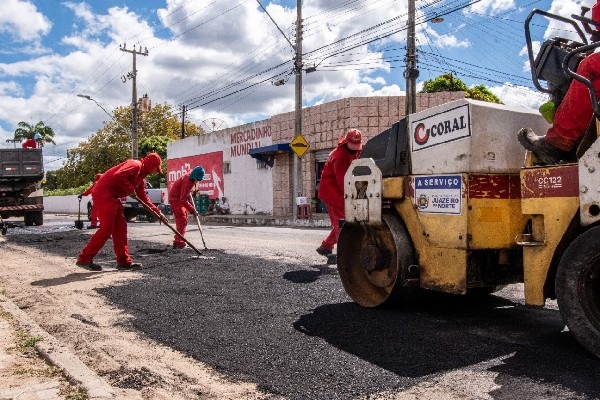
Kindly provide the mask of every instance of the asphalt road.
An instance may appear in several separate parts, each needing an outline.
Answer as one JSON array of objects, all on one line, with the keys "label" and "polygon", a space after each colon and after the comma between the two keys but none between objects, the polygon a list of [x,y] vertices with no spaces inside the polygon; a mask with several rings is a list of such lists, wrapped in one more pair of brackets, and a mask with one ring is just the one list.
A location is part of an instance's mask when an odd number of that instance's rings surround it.
[{"label": "asphalt road", "polygon": [[[273,398],[306,399],[419,399],[442,398],[513,399],[517,398],[556,399],[600,399],[600,361],[586,352],[565,329],[558,310],[553,306],[542,309],[523,306],[521,287],[515,284],[495,296],[469,298],[431,293],[416,305],[402,309],[364,309],[352,303],[343,290],[336,270],[324,265],[314,250],[326,234],[326,230],[264,227],[204,226],[204,238],[209,249],[202,252],[207,259],[194,258],[191,250],[175,255],[165,250],[172,236],[167,229],[156,224],[136,223],[129,226],[130,247],[135,260],[145,262],[140,278],[118,286],[99,289],[100,293],[132,315],[131,326],[158,342],[180,351],[214,368],[232,379],[253,382]],[[71,219],[47,219],[43,241],[14,229],[11,239],[34,247],[59,234],[61,242],[69,240]],[[188,239],[202,248],[199,232],[191,225]],[[77,253],[66,244],[53,246],[53,251]],[[104,260],[111,260],[111,248],[105,245]]]}]

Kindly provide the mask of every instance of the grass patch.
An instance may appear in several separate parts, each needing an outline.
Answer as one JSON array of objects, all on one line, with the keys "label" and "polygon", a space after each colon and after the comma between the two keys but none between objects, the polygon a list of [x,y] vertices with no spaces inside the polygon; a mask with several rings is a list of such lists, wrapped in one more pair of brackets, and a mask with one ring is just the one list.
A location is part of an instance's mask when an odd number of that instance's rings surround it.
[{"label": "grass patch", "polygon": [[13,315],[9,313],[4,311],[5,310],[0,309],[0,318],[1,318],[7,321],[11,321],[14,319]]},{"label": "grass patch", "polygon": [[69,387],[69,389],[65,391],[61,391],[61,395],[65,396],[65,400],[87,400],[88,396],[86,392],[82,390]]},{"label": "grass patch", "polygon": [[20,331],[16,331],[17,341],[17,348],[24,352],[32,351],[37,343],[44,339],[41,337],[34,337],[30,335],[26,332]]},{"label": "grass patch", "polygon": [[13,372],[17,375],[37,376],[44,377],[51,377],[49,378],[57,377],[62,377],[61,369],[55,366],[49,365],[42,369],[30,368],[18,368]]}]

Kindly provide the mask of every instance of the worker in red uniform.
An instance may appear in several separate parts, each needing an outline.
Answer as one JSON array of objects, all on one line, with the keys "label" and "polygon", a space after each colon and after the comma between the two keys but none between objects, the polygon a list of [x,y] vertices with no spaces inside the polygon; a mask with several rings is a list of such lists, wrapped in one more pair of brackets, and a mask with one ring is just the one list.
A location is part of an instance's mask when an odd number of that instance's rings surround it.
[{"label": "worker in red uniform", "polygon": [[42,147],[41,146],[41,141],[42,137],[40,133],[36,133],[33,137],[28,139],[22,144],[22,148],[33,148],[33,149]]},{"label": "worker in red uniform", "polygon": [[[90,224],[87,229],[97,229],[98,227],[98,216],[97,207],[94,207],[94,198],[92,195],[92,200],[91,219]],[[87,196],[92,194],[92,190],[97,181],[99,180],[102,175],[103,174],[96,174],[95,177],[95,182],[86,190],[79,195],[78,196],[79,200],[81,200],[83,196]]]},{"label": "worker in red uniform", "polygon": [[[574,78],[570,84],[564,98],[556,110],[552,127],[547,132],[545,136],[538,136],[529,128],[523,128],[518,133],[518,140],[526,149],[532,151],[545,164],[555,164],[562,160],[567,159],[584,135],[593,115],[590,93],[588,87]],[[593,53],[581,61],[575,72],[592,82],[597,95],[600,95],[600,53]],[[592,20],[600,24],[600,0],[592,8]]]},{"label": "worker in red uniform", "polygon": [[76,265],[91,270],[98,271],[102,269],[100,265],[93,262],[95,256],[111,236],[117,263],[117,269],[126,270],[142,268],[140,263],[133,263],[128,251],[127,238],[127,224],[123,211],[123,206],[119,198],[135,193],[139,200],[147,205],[158,215],[162,222],[168,223],[168,220],[150,200],[145,192],[145,176],[156,173],[162,173],[161,165],[162,161],[158,153],[152,153],[139,160],[131,159],[107,170],[94,185],[91,191],[101,224],[79,256]]},{"label": "worker in red uniform", "polygon": [[344,176],[352,161],[358,158],[363,148],[362,137],[361,131],[357,129],[351,129],[346,134],[343,139],[338,141],[338,145],[330,154],[324,166],[318,190],[318,196],[325,204],[331,221],[332,229],[328,236],[326,237],[316,251],[321,255],[326,256],[332,254],[333,249],[338,240],[340,232],[339,221],[344,219]]},{"label": "worker in red uniform", "polygon": [[[197,166],[193,169],[189,170],[180,178],[175,181],[169,191],[168,199],[175,218],[176,226],[176,230],[183,236],[185,235],[189,212],[196,216],[198,212],[190,201],[190,192],[195,188],[196,182],[200,181],[204,178],[205,172],[203,166]],[[173,245],[173,249],[182,249],[186,247],[186,242],[177,235],[174,235]]]}]

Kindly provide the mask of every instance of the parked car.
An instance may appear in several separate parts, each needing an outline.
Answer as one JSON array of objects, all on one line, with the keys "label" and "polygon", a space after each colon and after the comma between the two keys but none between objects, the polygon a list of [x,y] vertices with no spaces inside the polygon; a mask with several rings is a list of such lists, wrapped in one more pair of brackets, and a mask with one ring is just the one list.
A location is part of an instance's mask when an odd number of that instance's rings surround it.
[{"label": "parked car", "polygon": [[[124,214],[127,221],[132,221],[139,215],[145,215],[149,223],[150,222],[157,222],[158,220],[155,216],[151,215],[137,200],[129,196],[120,198],[124,208]],[[156,189],[148,182],[146,182],[146,192],[151,202],[161,210],[164,210],[164,192],[160,189]],[[91,215],[93,204],[91,197],[87,204],[87,217],[91,222]]]}]

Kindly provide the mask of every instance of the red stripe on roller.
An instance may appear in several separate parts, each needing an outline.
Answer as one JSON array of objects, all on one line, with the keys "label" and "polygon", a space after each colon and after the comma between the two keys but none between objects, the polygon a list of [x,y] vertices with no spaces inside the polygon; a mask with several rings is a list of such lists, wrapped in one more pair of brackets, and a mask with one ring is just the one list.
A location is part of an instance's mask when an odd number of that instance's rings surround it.
[{"label": "red stripe on roller", "polygon": [[520,190],[520,179],[518,175],[494,174],[473,174],[469,176],[469,183],[468,187],[469,193],[469,198],[506,199],[519,199],[521,195]]}]

